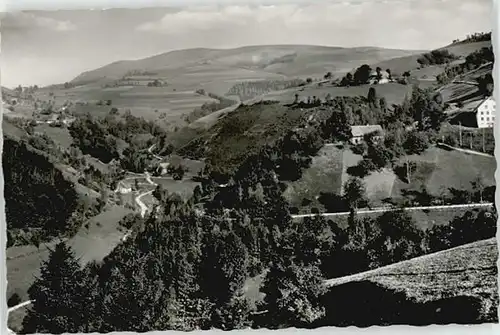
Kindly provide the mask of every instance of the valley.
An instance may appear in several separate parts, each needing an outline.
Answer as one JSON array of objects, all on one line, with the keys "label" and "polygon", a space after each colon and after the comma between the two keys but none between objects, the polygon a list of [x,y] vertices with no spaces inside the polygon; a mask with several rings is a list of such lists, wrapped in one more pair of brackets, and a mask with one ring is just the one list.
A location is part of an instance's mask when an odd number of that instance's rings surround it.
[{"label": "valley", "polygon": [[[407,322],[420,322],[409,317],[414,309],[428,312],[427,302],[443,303],[442,296],[416,286],[415,277],[396,279],[398,271],[415,272],[440,266],[442,257],[457,259],[477,246],[489,265],[494,249],[490,241],[496,231],[494,138],[492,128],[466,127],[454,121],[457,113],[479,113],[466,107],[491,96],[491,41],[457,43],[432,51],[399,50],[369,47],[347,48],[300,45],[255,46],[230,49],[186,49],[131,61],[119,61],[80,75],[68,82],[44,87],[2,88],[4,152],[3,161],[6,190],[8,298],[10,302],[9,328],[18,331],[35,326],[33,310],[40,308],[30,287],[42,285],[47,262],[59,262],[53,268],[81,267],[82,284],[73,290],[76,302],[62,301],[66,309],[82,303],[79,295],[91,295],[94,308],[113,306],[121,299],[144,296],[140,306],[124,306],[124,325],[105,313],[84,317],[100,319],[100,325],[82,323],[74,329],[151,331],[157,322],[148,319],[140,326],[132,325],[133,319],[149,308],[165,328],[186,330],[206,327],[205,311],[214,326],[236,329],[251,324],[261,327],[274,327],[270,312],[281,323],[299,327],[356,324],[352,315],[336,314],[337,308],[324,299],[349,299],[334,287],[357,287],[359,281],[369,298],[380,292],[412,302],[402,304]],[[286,275],[298,297],[317,317],[281,315],[293,302],[281,297],[272,302],[277,277]],[[470,284],[485,280],[471,295],[484,307],[496,299],[491,272],[470,279]],[[443,280],[442,291],[453,298],[465,295],[454,278]],[[480,322],[495,321],[490,306],[477,316]],[[229,327],[230,314],[242,309],[242,319]],[[171,314],[163,320],[153,308],[157,303]],[[444,314],[427,318],[440,323],[450,319]],[[363,132],[368,125],[380,127],[381,132]],[[129,289],[141,282],[140,292]],[[409,282],[411,289],[400,288]]]}]

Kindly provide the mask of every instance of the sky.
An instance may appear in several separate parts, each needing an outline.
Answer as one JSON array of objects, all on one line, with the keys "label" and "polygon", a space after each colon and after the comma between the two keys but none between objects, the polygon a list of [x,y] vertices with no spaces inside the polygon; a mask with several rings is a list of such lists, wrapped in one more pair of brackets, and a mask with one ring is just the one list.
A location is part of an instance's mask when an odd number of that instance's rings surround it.
[{"label": "sky", "polygon": [[[157,7],[128,9],[84,10],[18,11],[27,8],[49,8],[36,5],[33,0],[30,6],[19,6],[22,2],[7,1],[7,13],[2,14],[0,23],[1,43],[0,65],[1,75],[0,79],[3,86],[34,85],[42,86],[69,81],[82,72],[94,69],[118,60],[142,58],[174,50],[199,47],[216,48],[229,48],[250,45],[273,44],[309,44],[340,47],[373,46],[400,49],[428,50],[448,45],[453,39],[465,37],[469,33],[491,31],[493,23],[493,5],[491,0],[353,0],[349,2],[337,0],[311,1],[292,0],[256,1],[219,1],[219,5],[212,5],[207,1],[201,1],[196,5],[182,5],[178,2],[169,2],[170,7]],[[104,9],[117,6],[117,1],[102,1]],[[94,0],[87,4],[89,8],[99,8]],[[160,1],[149,1],[148,5],[159,5]],[[65,8],[57,3],[51,8]]]}]

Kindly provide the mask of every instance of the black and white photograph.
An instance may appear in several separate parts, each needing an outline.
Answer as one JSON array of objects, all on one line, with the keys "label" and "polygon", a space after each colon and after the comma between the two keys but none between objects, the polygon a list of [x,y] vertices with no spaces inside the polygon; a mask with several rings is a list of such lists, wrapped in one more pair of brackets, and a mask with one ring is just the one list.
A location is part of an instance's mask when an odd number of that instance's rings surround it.
[{"label": "black and white photograph", "polygon": [[256,329],[264,330],[386,326],[471,325],[498,323],[497,216],[495,205],[495,121],[493,26],[495,14],[493,0],[277,1],[167,4],[155,7],[6,11],[0,14],[2,123],[3,140],[2,163],[5,209],[8,330],[11,334],[45,334]]}]

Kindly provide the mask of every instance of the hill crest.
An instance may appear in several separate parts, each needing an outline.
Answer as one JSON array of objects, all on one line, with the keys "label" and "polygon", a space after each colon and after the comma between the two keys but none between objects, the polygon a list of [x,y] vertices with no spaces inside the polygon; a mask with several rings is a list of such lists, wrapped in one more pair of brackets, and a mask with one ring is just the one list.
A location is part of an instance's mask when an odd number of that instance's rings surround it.
[{"label": "hill crest", "polygon": [[399,57],[419,54],[423,51],[392,49],[367,46],[350,48],[310,45],[256,45],[225,49],[196,48],[177,50],[167,52],[136,60],[122,60],[114,62],[96,69],[84,72],[75,78],[71,82],[75,84],[86,82],[92,82],[104,79],[119,79],[131,71],[155,72],[158,77],[168,76],[191,67],[200,67],[206,70],[222,67],[247,68],[264,70],[286,76],[295,76],[308,75],[303,72],[305,63],[315,64],[312,73],[340,72],[366,62],[374,62]]}]

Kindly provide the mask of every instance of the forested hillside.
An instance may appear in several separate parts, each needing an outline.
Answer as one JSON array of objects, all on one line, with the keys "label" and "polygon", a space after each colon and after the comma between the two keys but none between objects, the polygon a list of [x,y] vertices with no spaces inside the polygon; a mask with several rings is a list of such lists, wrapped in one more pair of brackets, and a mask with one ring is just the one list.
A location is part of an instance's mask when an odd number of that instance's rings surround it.
[{"label": "forested hillside", "polygon": [[25,143],[5,138],[3,152],[3,168],[5,184],[5,189],[4,193],[6,204],[7,227],[9,232],[19,230],[32,231],[32,237],[36,231],[42,236],[56,236],[60,233],[69,229],[71,224],[70,218],[77,206],[78,200],[77,194],[72,183],[64,179],[63,175],[45,155],[36,152]]}]

